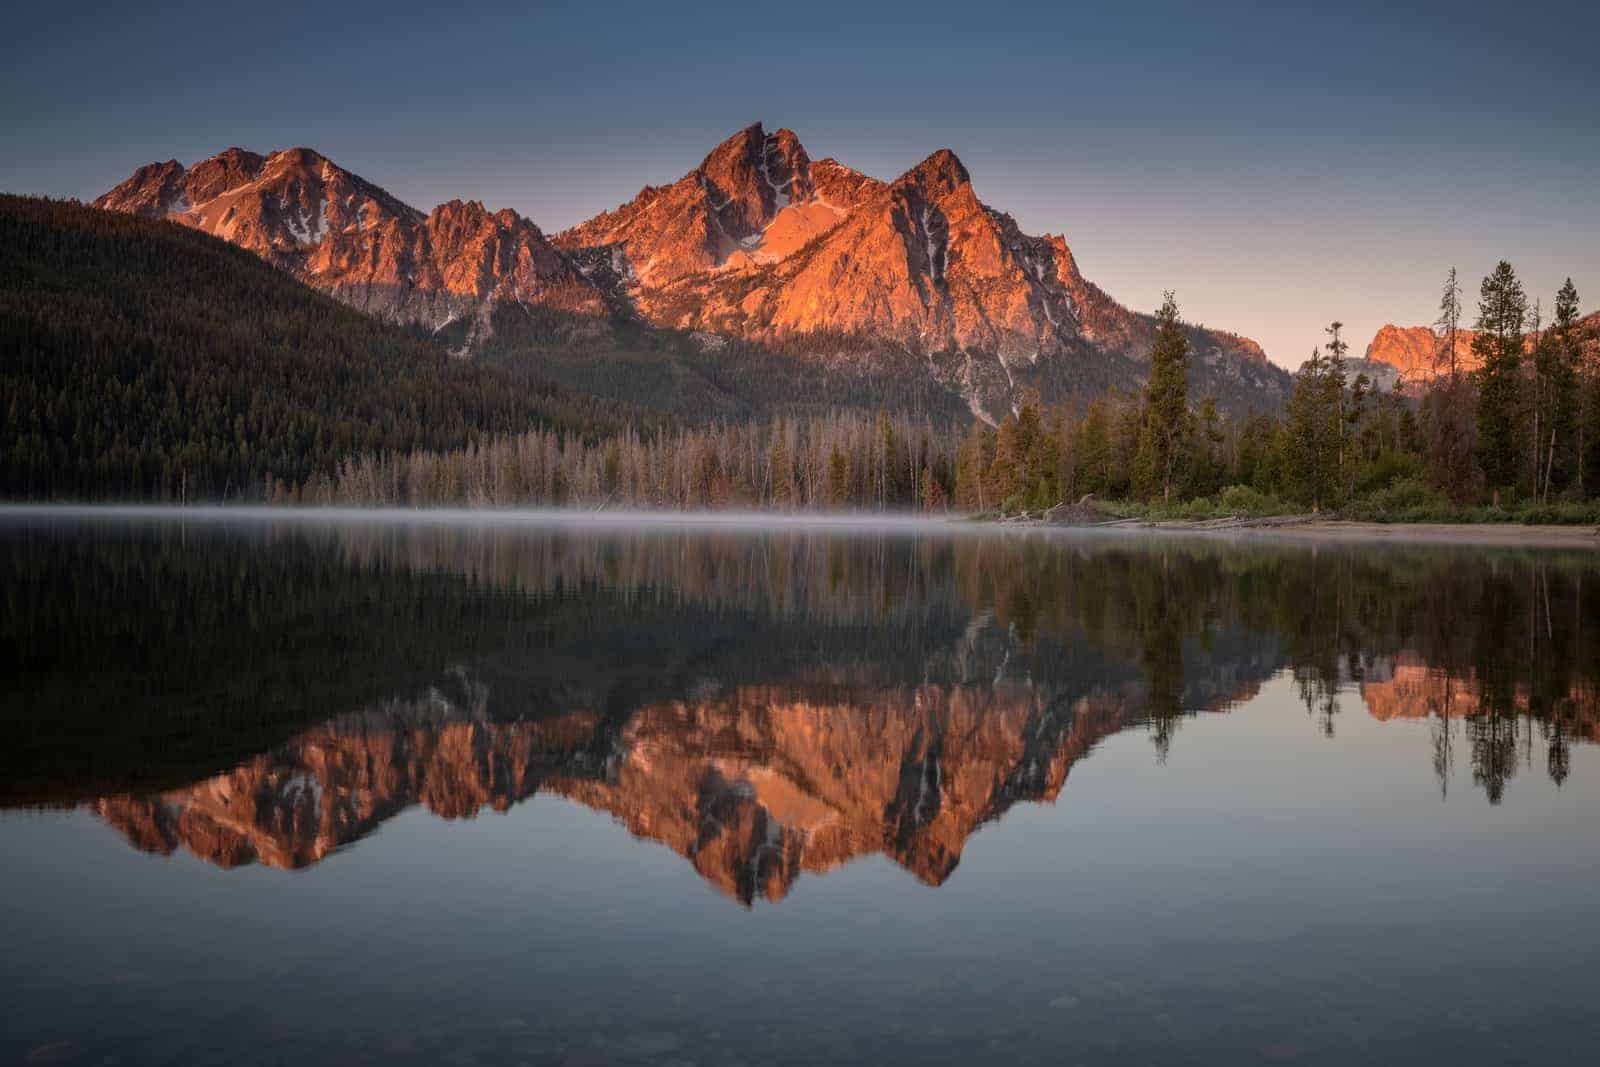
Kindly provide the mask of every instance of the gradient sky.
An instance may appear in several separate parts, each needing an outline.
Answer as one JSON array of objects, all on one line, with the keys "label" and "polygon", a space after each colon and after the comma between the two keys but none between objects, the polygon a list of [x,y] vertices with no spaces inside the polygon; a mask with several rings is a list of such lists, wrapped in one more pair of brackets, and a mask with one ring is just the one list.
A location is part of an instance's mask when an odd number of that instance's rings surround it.
[{"label": "gradient sky", "polygon": [[1569,274],[1592,310],[1600,296],[1600,3],[1528,3],[1479,11],[1472,4],[1244,3],[1025,6],[975,0],[960,4],[637,4],[626,2],[515,5],[158,3],[97,6],[24,0],[6,13],[0,43],[0,190],[93,198],[151,159],[197,160],[235,143],[261,151],[305,143],[424,210],[456,196],[514,208],[553,232],[685,173],[719,140],[752,121],[794,128],[809,151],[889,179],[943,145],[960,154],[985,202],[1013,214],[1027,232],[1064,232],[1086,275],[1133,308],[1154,309],[1164,288],[1175,288],[1186,318],[1257,337],[1280,364],[1297,366],[1335,316],[1346,322],[1357,353],[1382,322],[1431,322],[1443,271],[1456,264],[1469,290],[1503,256],[1546,303]]}]

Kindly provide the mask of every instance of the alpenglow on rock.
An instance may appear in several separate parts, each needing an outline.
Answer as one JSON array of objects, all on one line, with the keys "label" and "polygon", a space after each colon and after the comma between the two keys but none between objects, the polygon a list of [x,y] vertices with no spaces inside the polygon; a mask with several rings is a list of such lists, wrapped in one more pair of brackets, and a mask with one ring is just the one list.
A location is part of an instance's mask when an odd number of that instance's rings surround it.
[{"label": "alpenglow on rock", "polygon": [[[1131,312],[1084,278],[1062,235],[1025,235],[1011,217],[982,203],[961,160],[943,148],[891,182],[870,177],[831,159],[812,160],[792,130],[769,132],[758,122],[712,149],[697,168],[667,186],[645,186],[634,199],[550,238],[510,209],[491,213],[476,202],[451,201],[426,215],[307,148],[262,155],[234,148],[187,168],[174,161],[146,166],[94,203],[100,207],[171,219],[244,246],[317,288],[369,313],[434,329],[465,320],[467,350],[488,336],[495,308],[507,303],[596,317],[625,316],[659,327],[775,345],[826,366],[841,360],[870,362],[877,352],[923,360],[930,375],[989,420],[1013,409],[1027,387],[1048,397],[1138,385],[1154,334],[1152,317]],[[1204,389],[1236,407],[1271,407],[1285,397],[1289,381],[1253,340],[1194,326],[1195,372]]]}]

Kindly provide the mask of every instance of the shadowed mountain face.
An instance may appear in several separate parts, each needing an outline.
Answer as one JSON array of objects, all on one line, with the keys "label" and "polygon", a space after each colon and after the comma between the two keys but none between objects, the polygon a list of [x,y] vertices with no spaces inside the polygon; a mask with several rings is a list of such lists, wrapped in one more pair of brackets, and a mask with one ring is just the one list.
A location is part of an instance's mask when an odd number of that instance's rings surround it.
[{"label": "shadowed mountain face", "polygon": [[994,537],[931,532],[875,533],[491,526],[311,525],[281,520],[188,526],[9,522],[0,529],[4,653],[5,804],[88,805],[142,851],[186,851],[218,866],[313,866],[415,804],[449,820],[507,808],[541,793],[568,798],[679,854],[716,888],[742,903],[784,898],[800,877],[879,853],[931,886],[953,877],[970,836],[1020,803],[1070,803],[1070,771],[1121,731],[1145,732],[1162,760],[1189,718],[1238,706],[1275,675],[1292,675],[1315,728],[1336,737],[1343,713],[1429,721],[1442,786],[1458,762],[1493,802],[1512,794],[1515,776],[1534,763],[1563,781],[1573,745],[1600,739],[1600,658],[1591,556],[1296,547],[1083,536]]},{"label": "shadowed mountain face", "polygon": [[[566,330],[583,337],[606,331],[605,321],[639,320],[663,329],[691,331],[713,350],[731,338],[773,346],[827,369],[896,367],[908,355],[922,376],[990,420],[1012,410],[1025,386],[1051,395],[1139,385],[1154,335],[1153,318],[1125,309],[1082,275],[1064,236],[1023,234],[1011,217],[979,200],[968,171],[952,151],[942,148],[891,182],[869,177],[832,159],[812,160],[792,130],[769,132],[759,123],[737,132],[711,151],[697,168],[666,186],[645,186],[634,199],[549,239],[532,223],[509,210],[490,212],[480,204],[450,201],[426,215],[306,147],[259,155],[236,147],[186,168],[176,161],[149,164],[94,202],[99,207],[177,221],[244,247],[359,309],[461,340],[461,351],[482,350],[506,307],[527,319],[535,309],[574,314]],[[1289,380],[1254,342],[1235,333],[1191,328],[1196,385],[1233,408],[1270,408],[1286,398]]]}]

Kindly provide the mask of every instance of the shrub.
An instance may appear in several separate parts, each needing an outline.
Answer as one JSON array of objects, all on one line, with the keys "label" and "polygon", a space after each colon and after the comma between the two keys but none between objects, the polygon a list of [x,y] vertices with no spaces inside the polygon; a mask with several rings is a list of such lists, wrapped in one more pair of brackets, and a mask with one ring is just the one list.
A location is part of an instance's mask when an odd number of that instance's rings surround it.
[{"label": "shrub", "polygon": [[1218,499],[1218,510],[1227,515],[1261,516],[1287,514],[1291,509],[1275,495],[1262,492],[1249,485],[1230,485],[1223,490]]},{"label": "shrub", "polygon": [[1559,501],[1546,504],[1531,504],[1510,515],[1515,521],[1531,524],[1560,525],[1579,525],[1600,524],[1600,504],[1571,501]]},{"label": "shrub", "polygon": [[1390,451],[1379,455],[1361,471],[1354,484],[1352,495],[1358,499],[1379,491],[1388,489],[1402,481],[1420,479],[1423,473],[1423,465],[1419,456]]},{"label": "shrub", "polygon": [[1347,517],[1379,522],[1442,522],[1459,520],[1460,516],[1449,499],[1417,477],[1400,478],[1387,487],[1369,493],[1351,502],[1343,511]]}]

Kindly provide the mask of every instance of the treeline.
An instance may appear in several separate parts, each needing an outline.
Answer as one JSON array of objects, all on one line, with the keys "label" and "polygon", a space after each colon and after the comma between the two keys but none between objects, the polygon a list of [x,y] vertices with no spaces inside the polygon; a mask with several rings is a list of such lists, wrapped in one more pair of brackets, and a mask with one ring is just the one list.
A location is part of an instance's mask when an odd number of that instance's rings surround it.
[{"label": "treeline", "polygon": [[653,327],[625,313],[608,320],[508,302],[495,308],[492,334],[479,345],[482,360],[574,392],[607,397],[656,416],[656,422],[703,426],[725,421],[762,421],[781,415],[807,417],[845,411],[873,414],[880,408],[949,423],[970,417],[965,401],[930,377],[927,361],[881,341],[860,335],[812,333],[798,339],[761,343],[730,337]]},{"label": "treeline", "polygon": [[1442,299],[1434,373],[1417,394],[1378,392],[1364,373],[1350,374],[1341,322],[1327,327],[1327,340],[1300,369],[1286,411],[1229,418],[1210,398],[1192,404],[1184,380],[1190,354],[1171,295],[1162,309],[1146,387],[1141,394],[1111,395],[1079,409],[1028,401],[996,428],[973,425],[959,449],[952,493],[955,506],[967,512],[1039,510],[1089,494],[1202,512],[1346,509],[1375,517],[1439,519],[1479,505],[1549,518],[1591,513],[1600,485],[1600,316],[1579,317],[1578,294],[1570,279],[1556,295],[1552,319],[1544,325],[1509,264],[1501,263],[1482,283],[1467,369],[1459,287],[1452,269]]},{"label": "treeline", "polygon": [[944,425],[879,411],[876,415],[849,412],[663,431],[647,436],[631,429],[593,443],[579,434],[542,430],[495,437],[460,449],[371,452],[345,459],[329,474],[317,473],[301,484],[269,477],[264,492],[272,503],[325,505],[510,507],[543,506],[678,509],[853,509],[946,511],[954,472],[956,432]]},{"label": "treeline", "polygon": [[629,407],[530,383],[500,369],[450,359],[444,348],[369,318],[311,290],[245,251],[181,226],[44,199],[0,196],[0,494],[14,498],[222,499],[242,494],[258,499],[266,474],[299,482],[357,452],[459,447],[486,434],[517,432],[534,425],[603,432],[635,419]]}]

